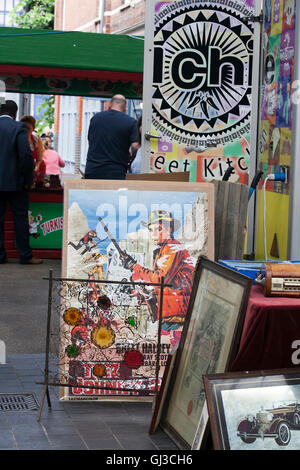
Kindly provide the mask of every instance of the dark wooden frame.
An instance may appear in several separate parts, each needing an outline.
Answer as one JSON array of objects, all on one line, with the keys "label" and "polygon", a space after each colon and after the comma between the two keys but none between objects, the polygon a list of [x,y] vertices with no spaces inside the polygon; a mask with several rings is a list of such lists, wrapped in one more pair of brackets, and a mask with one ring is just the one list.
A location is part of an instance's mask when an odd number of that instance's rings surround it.
[{"label": "dark wooden frame", "polygon": [[223,277],[224,278],[242,286],[244,290],[238,313],[229,353],[226,362],[225,371],[229,370],[232,363],[238,351],[246,311],[252,282],[252,279],[209,260],[204,257],[200,257],[194,271],[194,275],[193,286],[184,326],[180,342],[177,350],[173,370],[172,368],[169,384],[165,393],[165,399],[162,408],[162,412],[161,419],[159,424],[161,428],[176,444],[181,449],[191,449],[192,444],[185,441],[178,431],[173,428],[167,420],[167,414],[170,406],[172,406],[171,400],[176,380],[180,377],[177,377],[186,338],[188,333],[190,321],[192,316],[196,297],[200,283],[202,271],[205,269]]},{"label": "dark wooden frame", "polygon": [[[227,430],[224,406],[221,393],[224,390],[251,388],[257,388],[277,386],[281,383],[285,385],[289,382],[294,381],[293,385],[300,385],[300,368],[290,369],[267,370],[244,372],[230,372],[222,374],[211,374],[203,376],[206,397],[209,415],[213,446],[215,450],[230,450],[229,440]],[[257,384],[257,379],[261,379],[260,384]],[[216,407],[218,407],[219,415],[216,411]],[[245,450],[251,450],[250,446]],[[276,381],[276,375],[278,379]]]},{"label": "dark wooden frame", "polygon": [[171,375],[172,369],[173,369],[176,355],[176,350],[173,354],[168,356],[167,362],[165,367],[161,385],[160,389],[158,393],[155,398],[154,408],[149,429],[149,434],[153,434],[156,430],[159,424],[163,407],[165,400],[167,390]]}]

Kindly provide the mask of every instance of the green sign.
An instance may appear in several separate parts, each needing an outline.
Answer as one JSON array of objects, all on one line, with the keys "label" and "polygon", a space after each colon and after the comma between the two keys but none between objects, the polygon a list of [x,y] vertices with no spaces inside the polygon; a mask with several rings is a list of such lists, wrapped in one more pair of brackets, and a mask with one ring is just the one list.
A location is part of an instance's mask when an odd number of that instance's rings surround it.
[{"label": "green sign", "polygon": [[32,248],[51,249],[62,249],[63,219],[63,203],[47,203],[37,202],[35,203],[30,203],[28,216],[29,218],[30,245]]},{"label": "green sign", "polygon": [[138,99],[142,97],[142,83],[134,83],[131,81],[125,82],[125,83],[119,80],[115,82],[109,80],[93,79],[95,80],[83,79],[80,80],[76,78],[70,79],[62,79],[28,76],[29,77],[24,77],[19,74],[15,75],[6,74],[1,76],[1,80],[5,82],[6,90],[8,92],[13,92],[24,93],[32,91],[41,94],[53,94],[76,96],[109,97],[113,96],[115,94],[122,94],[131,99]]}]

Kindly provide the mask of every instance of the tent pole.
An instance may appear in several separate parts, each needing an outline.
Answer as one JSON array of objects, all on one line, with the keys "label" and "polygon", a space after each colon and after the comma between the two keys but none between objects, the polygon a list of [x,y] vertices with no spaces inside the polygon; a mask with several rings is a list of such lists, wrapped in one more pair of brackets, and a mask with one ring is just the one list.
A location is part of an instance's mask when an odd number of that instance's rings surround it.
[{"label": "tent pole", "polygon": [[77,129],[75,145],[75,174],[79,174],[80,172],[81,160],[81,146],[82,128],[83,106],[83,97],[79,97],[78,99],[78,103],[77,124]]}]

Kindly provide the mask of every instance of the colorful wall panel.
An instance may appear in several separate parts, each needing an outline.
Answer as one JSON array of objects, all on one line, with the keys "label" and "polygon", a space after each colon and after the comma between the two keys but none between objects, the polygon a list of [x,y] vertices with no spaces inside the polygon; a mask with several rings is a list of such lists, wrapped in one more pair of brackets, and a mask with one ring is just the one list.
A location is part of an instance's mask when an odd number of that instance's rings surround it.
[{"label": "colorful wall panel", "polygon": [[[256,251],[256,259],[265,259],[264,246],[264,204],[263,185],[267,175],[271,173],[280,172],[283,166],[287,167],[287,173],[288,177],[291,162],[292,142],[292,111],[293,101],[292,97],[294,73],[295,21],[295,0],[264,0],[264,31],[263,35],[265,56],[264,61],[263,79],[261,99],[261,121],[258,152],[258,165],[263,174],[258,191],[257,222]],[[266,226],[267,248],[266,258],[271,259],[287,259],[289,196],[289,177],[286,182],[268,181],[266,185]]]}]

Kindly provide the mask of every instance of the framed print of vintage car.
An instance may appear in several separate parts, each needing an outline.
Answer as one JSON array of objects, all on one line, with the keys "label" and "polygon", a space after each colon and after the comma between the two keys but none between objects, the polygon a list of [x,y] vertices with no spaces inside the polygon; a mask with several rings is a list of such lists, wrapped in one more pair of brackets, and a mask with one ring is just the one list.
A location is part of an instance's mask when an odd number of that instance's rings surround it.
[{"label": "framed print of vintage car", "polygon": [[181,449],[201,448],[201,438],[204,434],[207,420],[202,413],[205,409],[205,395],[202,376],[208,373],[223,372],[227,370],[234,359],[238,349],[252,280],[240,274],[200,256],[194,272],[194,278],[193,287],[182,336],[176,353],[176,357],[164,403],[160,422],[160,426],[177,445]]},{"label": "framed print of vintage car", "polygon": [[299,450],[300,446],[300,369],[283,369],[274,371],[270,370],[266,371],[217,374],[204,376],[204,381],[214,448],[224,450]]}]

